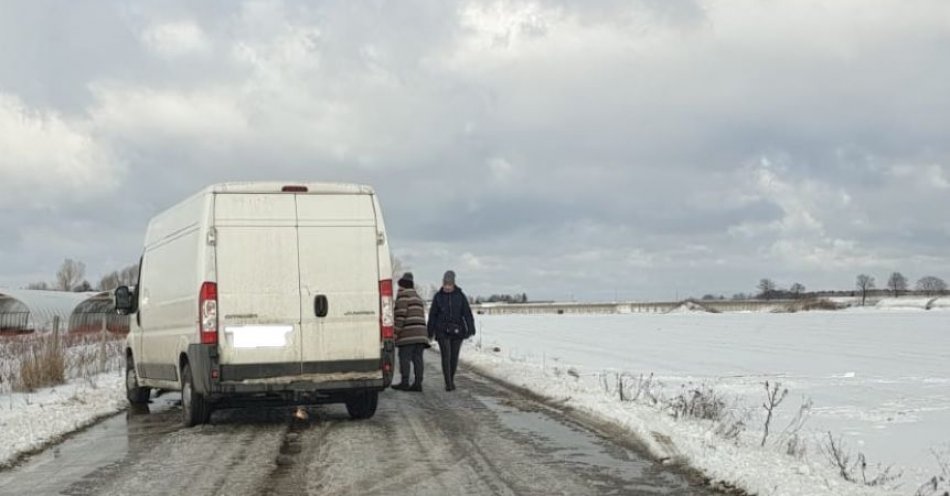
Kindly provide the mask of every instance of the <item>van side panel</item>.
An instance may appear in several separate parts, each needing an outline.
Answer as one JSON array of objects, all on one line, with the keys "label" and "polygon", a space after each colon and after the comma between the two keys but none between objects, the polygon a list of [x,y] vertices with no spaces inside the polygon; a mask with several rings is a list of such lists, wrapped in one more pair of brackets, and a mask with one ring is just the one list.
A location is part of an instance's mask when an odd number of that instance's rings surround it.
[{"label": "van side panel", "polygon": [[197,337],[198,278],[203,266],[204,219],[209,203],[209,195],[193,197],[157,217],[150,223],[142,265],[139,305],[143,345],[136,361],[143,376],[153,380],[178,381],[177,361],[182,342]]},{"label": "van side panel", "polygon": [[[378,370],[380,354],[379,304],[379,273],[376,219],[372,195],[364,194],[350,195],[297,195],[298,227],[300,254],[300,286],[302,317],[302,354],[305,369],[315,362],[352,362],[355,368]],[[315,306],[317,297],[324,297],[328,303],[326,316],[317,316]]]},{"label": "van side panel", "polygon": [[219,344],[222,364],[231,365],[260,364],[280,364],[273,374],[299,374],[301,357],[299,272],[297,244],[296,207],[293,194],[216,194],[215,199],[215,240],[219,327]]}]

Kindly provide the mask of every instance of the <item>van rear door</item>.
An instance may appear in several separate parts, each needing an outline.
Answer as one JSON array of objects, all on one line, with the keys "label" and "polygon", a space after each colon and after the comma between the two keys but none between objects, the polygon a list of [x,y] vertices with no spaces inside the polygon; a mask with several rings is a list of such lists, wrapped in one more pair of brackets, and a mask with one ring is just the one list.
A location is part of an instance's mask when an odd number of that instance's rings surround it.
[{"label": "van rear door", "polygon": [[270,377],[300,374],[301,343],[300,332],[301,302],[298,257],[298,240],[295,195],[283,194],[237,194],[224,193],[216,195],[214,208],[215,230],[215,244],[221,362],[229,365],[257,364],[252,370],[245,370],[228,379],[239,379],[243,377]]},{"label": "van rear door", "polygon": [[372,194],[301,194],[296,196],[299,246],[302,359],[304,373],[367,372],[379,370],[380,350],[380,286],[377,224]]}]

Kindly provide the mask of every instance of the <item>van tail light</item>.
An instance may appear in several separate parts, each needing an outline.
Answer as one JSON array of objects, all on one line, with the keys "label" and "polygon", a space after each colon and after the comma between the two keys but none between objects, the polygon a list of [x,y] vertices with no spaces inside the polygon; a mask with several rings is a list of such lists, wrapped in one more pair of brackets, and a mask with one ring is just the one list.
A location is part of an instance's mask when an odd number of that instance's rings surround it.
[{"label": "van tail light", "polygon": [[393,288],[392,279],[380,281],[380,334],[381,340],[392,340],[394,337],[394,311]]},{"label": "van tail light", "polygon": [[210,282],[204,282],[201,287],[199,297],[199,331],[201,344],[217,345],[218,341],[218,325],[217,292],[216,283]]}]

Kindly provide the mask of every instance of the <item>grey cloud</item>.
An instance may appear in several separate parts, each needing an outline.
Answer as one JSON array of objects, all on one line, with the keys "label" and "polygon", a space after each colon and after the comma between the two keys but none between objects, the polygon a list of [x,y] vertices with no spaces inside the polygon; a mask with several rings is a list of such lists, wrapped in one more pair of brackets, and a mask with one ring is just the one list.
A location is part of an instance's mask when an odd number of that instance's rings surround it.
[{"label": "grey cloud", "polygon": [[[939,2],[919,2],[928,17],[903,9],[879,13],[896,21],[885,26],[841,13],[866,7],[856,2],[827,4],[828,14],[797,27],[781,16],[781,9],[805,8],[790,0],[743,9],[720,3],[645,1],[361,4],[350,2],[102,3],[92,8],[39,2],[11,7],[0,19],[0,46],[20,46],[22,50],[0,50],[0,93],[16,95],[32,108],[58,111],[115,156],[120,184],[100,196],[39,211],[24,205],[0,213],[0,227],[19,234],[0,262],[0,284],[22,284],[67,256],[83,256],[96,273],[136,258],[144,224],[151,215],[212,182],[278,178],[367,182],[379,190],[396,251],[433,279],[447,266],[460,267],[471,292],[513,288],[540,295],[606,297],[618,276],[636,298],[683,293],[749,291],[759,276],[795,279],[808,285],[851,286],[852,272],[906,265],[911,270],[950,271],[950,259],[943,253],[950,227],[938,214],[950,207],[947,192],[923,180],[935,165],[950,174],[950,66],[944,63],[950,32],[927,20],[947,8]],[[193,23],[200,31],[201,50],[159,53],[143,39],[147,30],[170,23]],[[763,159],[769,161],[779,191],[756,183]],[[911,169],[899,178],[892,171],[900,164]]]}]

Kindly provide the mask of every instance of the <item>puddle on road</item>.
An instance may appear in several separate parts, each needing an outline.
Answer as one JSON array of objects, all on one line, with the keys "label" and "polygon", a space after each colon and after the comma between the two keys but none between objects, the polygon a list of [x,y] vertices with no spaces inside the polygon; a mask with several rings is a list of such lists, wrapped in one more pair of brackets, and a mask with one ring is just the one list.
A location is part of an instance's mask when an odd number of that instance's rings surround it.
[{"label": "puddle on road", "polygon": [[177,428],[176,422],[167,422],[170,416],[178,417],[172,409],[179,396],[170,394],[154,400],[145,411],[119,413],[73,436],[63,442],[28,458],[13,468],[0,471],[0,495],[45,494],[59,494],[87,474],[99,468],[122,460],[129,453],[144,448],[143,441],[157,435]]},{"label": "puddle on road", "polygon": [[654,462],[615,444],[607,443],[592,432],[565,419],[554,418],[537,405],[529,402],[524,405],[515,404],[492,397],[477,396],[478,400],[483,402],[494,412],[504,427],[527,438],[541,453],[550,455],[558,463],[572,466],[576,470],[588,473],[591,484],[608,493],[611,488],[624,487],[624,492],[617,494],[688,494],[690,485],[686,480],[663,469]]}]

